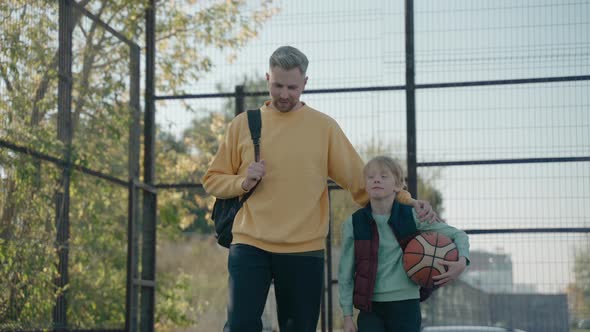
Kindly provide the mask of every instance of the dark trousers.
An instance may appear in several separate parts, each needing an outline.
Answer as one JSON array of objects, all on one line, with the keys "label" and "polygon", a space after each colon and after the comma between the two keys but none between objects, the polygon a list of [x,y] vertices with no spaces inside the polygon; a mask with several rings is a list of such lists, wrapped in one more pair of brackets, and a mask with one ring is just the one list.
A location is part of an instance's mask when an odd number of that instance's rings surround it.
[{"label": "dark trousers", "polygon": [[420,303],[418,299],[414,300],[410,300],[386,302],[372,302],[372,312],[360,312],[357,320],[358,332],[420,332],[421,320]]},{"label": "dark trousers", "polygon": [[257,332],[262,330],[262,323],[261,319],[271,282],[274,279],[275,294],[280,332],[315,332],[317,327],[323,283],[324,260],[318,257],[271,253],[248,245],[231,245],[228,259],[229,281],[229,292],[228,317],[223,332]]}]

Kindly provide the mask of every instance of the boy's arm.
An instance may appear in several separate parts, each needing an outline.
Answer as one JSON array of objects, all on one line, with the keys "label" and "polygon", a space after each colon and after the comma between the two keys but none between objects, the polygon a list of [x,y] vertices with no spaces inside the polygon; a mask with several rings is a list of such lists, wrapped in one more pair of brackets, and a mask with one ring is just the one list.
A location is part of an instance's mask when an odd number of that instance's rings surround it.
[{"label": "boy's arm", "polygon": [[350,217],[345,221],[343,223],[341,229],[341,254],[339,264],[339,275],[338,279],[339,291],[339,299],[341,308],[344,316],[352,316],[353,312],[354,269],[354,241],[353,234],[352,217]]},{"label": "boy's arm", "polygon": [[216,154],[209,168],[203,177],[202,181],[205,191],[211,195],[220,198],[230,198],[245,194],[247,192],[242,187],[242,182],[246,179],[246,175],[237,175],[239,169],[242,161],[238,151],[237,152],[238,138],[237,127],[240,125],[238,117],[243,115],[239,115],[229,125],[224,138],[220,145]]},{"label": "boy's arm", "polygon": [[[470,263],[469,256],[469,240],[467,234],[461,230],[444,223],[435,223],[429,224],[416,222],[417,228],[421,231],[432,231],[439,232],[449,237],[455,244],[457,248],[459,257],[458,261],[448,261],[442,260],[440,263],[446,267],[447,271],[437,276],[433,277],[435,287],[436,286],[441,287],[457,279]],[[416,221],[416,217],[414,214],[414,218]]]},{"label": "boy's arm", "polygon": [[[469,247],[470,247],[468,235],[463,231],[445,223],[424,223],[416,222],[418,230],[423,231],[432,231],[439,232],[449,237],[454,242],[457,247],[458,252],[460,257],[465,257],[466,261],[466,265],[469,265]],[[417,220],[416,212],[413,210],[414,219]]]},{"label": "boy's arm", "polygon": [[446,266],[447,271],[439,275],[431,277],[434,281],[434,285],[440,287],[445,285],[457,279],[465,269],[468,262],[465,256],[460,256],[458,261],[451,261],[441,260],[440,263],[444,266]]}]

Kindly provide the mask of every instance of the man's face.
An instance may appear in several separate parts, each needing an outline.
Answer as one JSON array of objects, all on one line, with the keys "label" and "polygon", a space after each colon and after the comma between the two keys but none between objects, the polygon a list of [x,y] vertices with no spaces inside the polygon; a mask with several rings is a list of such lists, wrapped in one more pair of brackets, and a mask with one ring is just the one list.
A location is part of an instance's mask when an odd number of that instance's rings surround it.
[{"label": "man's face", "polygon": [[299,99],[303,91],[307,81],[307,77],[302,74],[298,68],[287,70],[277,67],[270,68],[270,73],[265,74],[268,82],[272,105],[277,110],[281,112],[288,112],[298,108],[299,106]]}]

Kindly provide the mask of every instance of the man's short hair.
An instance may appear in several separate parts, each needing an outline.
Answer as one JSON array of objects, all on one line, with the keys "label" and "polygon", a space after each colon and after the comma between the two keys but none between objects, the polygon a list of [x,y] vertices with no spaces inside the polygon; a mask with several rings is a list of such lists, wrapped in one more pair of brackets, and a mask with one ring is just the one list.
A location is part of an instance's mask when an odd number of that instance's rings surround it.
[{"label": "man's short hair", "polygon": [[290,70],[294,68],[298,68],[303,75],[305,76],[308,64],[308,60],[305,54],[300,51],[296,48],[291,46],[281,46],[273,52],[270,58],[269,63],[271,69],[275,67],[279,67],[285,70]]}]

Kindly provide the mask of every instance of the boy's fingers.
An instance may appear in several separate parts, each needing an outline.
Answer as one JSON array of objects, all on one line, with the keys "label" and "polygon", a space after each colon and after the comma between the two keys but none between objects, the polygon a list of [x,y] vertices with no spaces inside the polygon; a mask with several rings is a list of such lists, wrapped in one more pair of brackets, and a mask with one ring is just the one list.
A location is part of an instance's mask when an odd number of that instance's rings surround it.
[{"label": "boy's fingers", "polygon": [[434,283],[437,286],[443,286],[449,282],[449,280],[444,281],[440,280],[442,281],[438,281]]},{"label": "boy's fingers", "polygon": [[439,275],[435,276],[432,277],[433,280],[439,280],[450,277],[451,275],[449,271],[446,272]]}]

